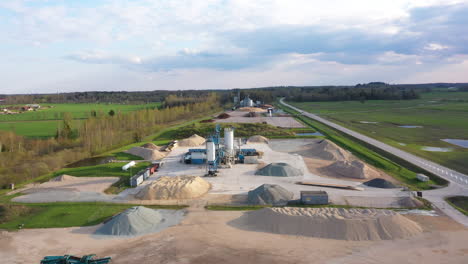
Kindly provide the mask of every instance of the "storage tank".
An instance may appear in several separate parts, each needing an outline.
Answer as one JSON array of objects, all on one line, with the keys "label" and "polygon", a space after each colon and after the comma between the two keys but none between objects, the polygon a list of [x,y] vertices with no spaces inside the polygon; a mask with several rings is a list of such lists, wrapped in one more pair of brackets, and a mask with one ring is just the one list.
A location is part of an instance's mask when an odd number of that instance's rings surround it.
[{"label": "storage tank", "polygon": [[211,139],[206,141],[206,145],[207,159],[208,163],[213,162],[216,160],[216,153],[215,146],[214,142]]},{"label": "storage tank", "polygon": [[234,151],[234,129],[233,127],[229,127],[224,129],[224,145],[226,153],[227,154],[231,156],[233,155]]},{"label": "storage tank", "polygon": [[248,98],[247,101],[247,106],[249,107],[253,107],[254,104],[252,99]]}]

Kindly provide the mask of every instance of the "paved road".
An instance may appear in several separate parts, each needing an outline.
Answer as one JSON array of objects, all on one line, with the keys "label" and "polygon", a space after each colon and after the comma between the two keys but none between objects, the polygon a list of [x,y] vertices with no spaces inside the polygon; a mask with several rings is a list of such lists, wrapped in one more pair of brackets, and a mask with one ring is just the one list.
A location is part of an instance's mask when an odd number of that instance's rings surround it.
[{"label": "paved road", "polygon": [[424,192],[424,196],[456,221],[468,226],[468,217],[465,216],[446,203],[443,199],[444,197],[452,195],[463,195],[468,196],[468,175],[463,174],[428,160],[419,157],[404,151],[381,142],[377,140],[349,129],[313,114],[285,103],[283,98],[279,102],[297,111],[303,115],[327,125],[360,140],[386,151],[434,174],[449,181],[450,185],[449,187],[440,189],[436,191],[428,191]]}]

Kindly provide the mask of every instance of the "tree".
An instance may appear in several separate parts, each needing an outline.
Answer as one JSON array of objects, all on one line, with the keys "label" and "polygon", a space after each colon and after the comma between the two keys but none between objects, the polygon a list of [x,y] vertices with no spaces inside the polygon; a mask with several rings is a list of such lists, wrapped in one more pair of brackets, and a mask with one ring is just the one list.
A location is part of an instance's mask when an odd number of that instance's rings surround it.
[{"label": "tree", "polygon": [[115,111],[114,110],[110,110],[108,114],[110,115],[108,116],[114,116],[115,115]]}]

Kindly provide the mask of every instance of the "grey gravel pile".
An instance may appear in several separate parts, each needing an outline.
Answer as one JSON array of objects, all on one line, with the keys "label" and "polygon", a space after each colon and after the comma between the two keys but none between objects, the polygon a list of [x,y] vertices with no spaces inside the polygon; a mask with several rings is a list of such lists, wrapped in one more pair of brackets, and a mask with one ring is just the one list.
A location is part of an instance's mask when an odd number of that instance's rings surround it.
[{"label": "grey gravel pile", "polygon": [[248,193],[248,203],[254,205],[286,205],[293,197],[293,193],[290,192],[282,187],[278,185],[270,184],[264,184],[249,192]]},{"label": "grey gravel pile", "polygon": [[363,183],[365,185],[371,187],[389,189],[394,188],[398,188],[398,186],[397,186],[391,182],[381,178],[377,178],[373,179]]},{"label": "grey gravel pile", "polygon": [[297,169],[286,163],[272,163],[260,169],[254,175],[267,176],[288,177],[298,176],[302,176],[303,174],[301,170]]},{"label": "grey gravel pile", "polygon": [[127,236],[137,236],[151,233],[158,232],[171,226],[177,225],[182,220],[185,212],[181,210],[165,210],[161,209],[157,210],[150,209],[142,206],[138,206],[130,208],[123,212],[115,216],[98,229],[96,230],[95,234],[98,235]]}]

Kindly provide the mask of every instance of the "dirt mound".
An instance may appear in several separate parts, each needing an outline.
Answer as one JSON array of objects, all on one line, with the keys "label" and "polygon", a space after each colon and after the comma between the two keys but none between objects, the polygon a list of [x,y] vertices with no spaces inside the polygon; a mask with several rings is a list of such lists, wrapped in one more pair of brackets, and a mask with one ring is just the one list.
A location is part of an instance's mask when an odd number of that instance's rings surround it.
[{"label": "dirt mound", "polygon": [[179,146],[184,147],[194,147],[199,146],[205,143],[206,139],[196,134],[195,134],[190,137],[179,141],[178,144]]},{"label": "dirt mound", "polygon": [[286,205],[288,201],[293,198],[293,193],[290,192],[282,187],[278,185],[264,184],[249,192],[248,193],[248,203],[255,205]]},{"label": "dirt mound", "polygon": [[326,140],[320,140],[320,141],[308,144],[304,146],[304,150],[296,152],[298,154],[307,157],[325,160],[335,161],[336,160],[347,160],[352,158],[352,154],[341,148],[334,143],[330,141]]},{"label": "dirt mound", "polygon": [[247,143],[263,143],[268,144],[268,138],[267,138],[263,136],[258,135],[254,135],[254,136],[249,137],[247,141]]},{"label": "dirt mound", "polygon": [[332,175],[340,177],[360,179],[364,179],[372,177],[376,172],[364,163],[358,160],[346,161],[338,161],[331,164],[327,166],[320,168],[319,171],[327,175]]},{"label": "dirt mound", "polygon": [[286,163],[272,163],[258,170],[254,175],[267,176],[288,177],[301,176],[303,175],[302,171],[293,167],[290,165]]},{"label": "dirt mound", "polygon": [[381,178],[377,178],[373,179],[363,183],[365,185],[371,187],[389,189],[394,188],[398,188],[398,186],[397,186],[391,182]]},{"label": "dirt mound", "polygon": [[199,177],[193,176],[189,176],[167,177],[165,176],[158,179],[150,184],[146,186],[139,192],[135,196],[136,198],[144,200],[157,200],[180,199],[189,199],[198,197],[203,195],[208,192],[211,186],[208,182],[203,179]]},{"label": "dirt mound", "polygon": [[233,225],[243,228],[273,233],[316,237],[333,239],[362,241],[363,240],[385,240],[403,238],[415,235],[421,233],[422,229],[418,224],[407,218],[393,211],[388,210],[366,209],[321,208],[304,208],[284,207],[282,208],[266,208],[259,210],[245,213],[242,217],[232,222]]},{"label": "dirt mound", "polygon": [[141,147],[150,149],[155,150],[159,150],[160,148],[156,145],[150,142],[150,143],[143,144]]},{"label": "dirt mound", "polygon": [[141,157],[145,160],[159,160],[165,157],[166,155],[166,153],[151,149],[142,147],[134,147],[124,152]]},{"label": "dirt mound", "polygon": [[261,108],[253,107],[241,107],[243,108],[239,108],[239,111],[248,112],[265,112],[267,111]]},{"label": "dirt mound", "polygon": [[72,176],[64,174],[59,176],[58,176],[50,180],[52,182],[60,182],[72,180],[75,180],[79,177],[76,177]]},{"label": "dirt mound", "polygon": [[226,119],[232,116],[230,116],[230,115],[226,113],[223,113],[217,116],[218,119]]},{"label": "dirt mound", "polygon": [[115,216],[98,229],[96,230],[95,234],[100,235],[129,236],[137,236],[160,231],[171,226],[176,225],[181,221],[184,215],[184,211],[168,210],[155,210],[140,206],[130,208],[123,212]]}]

